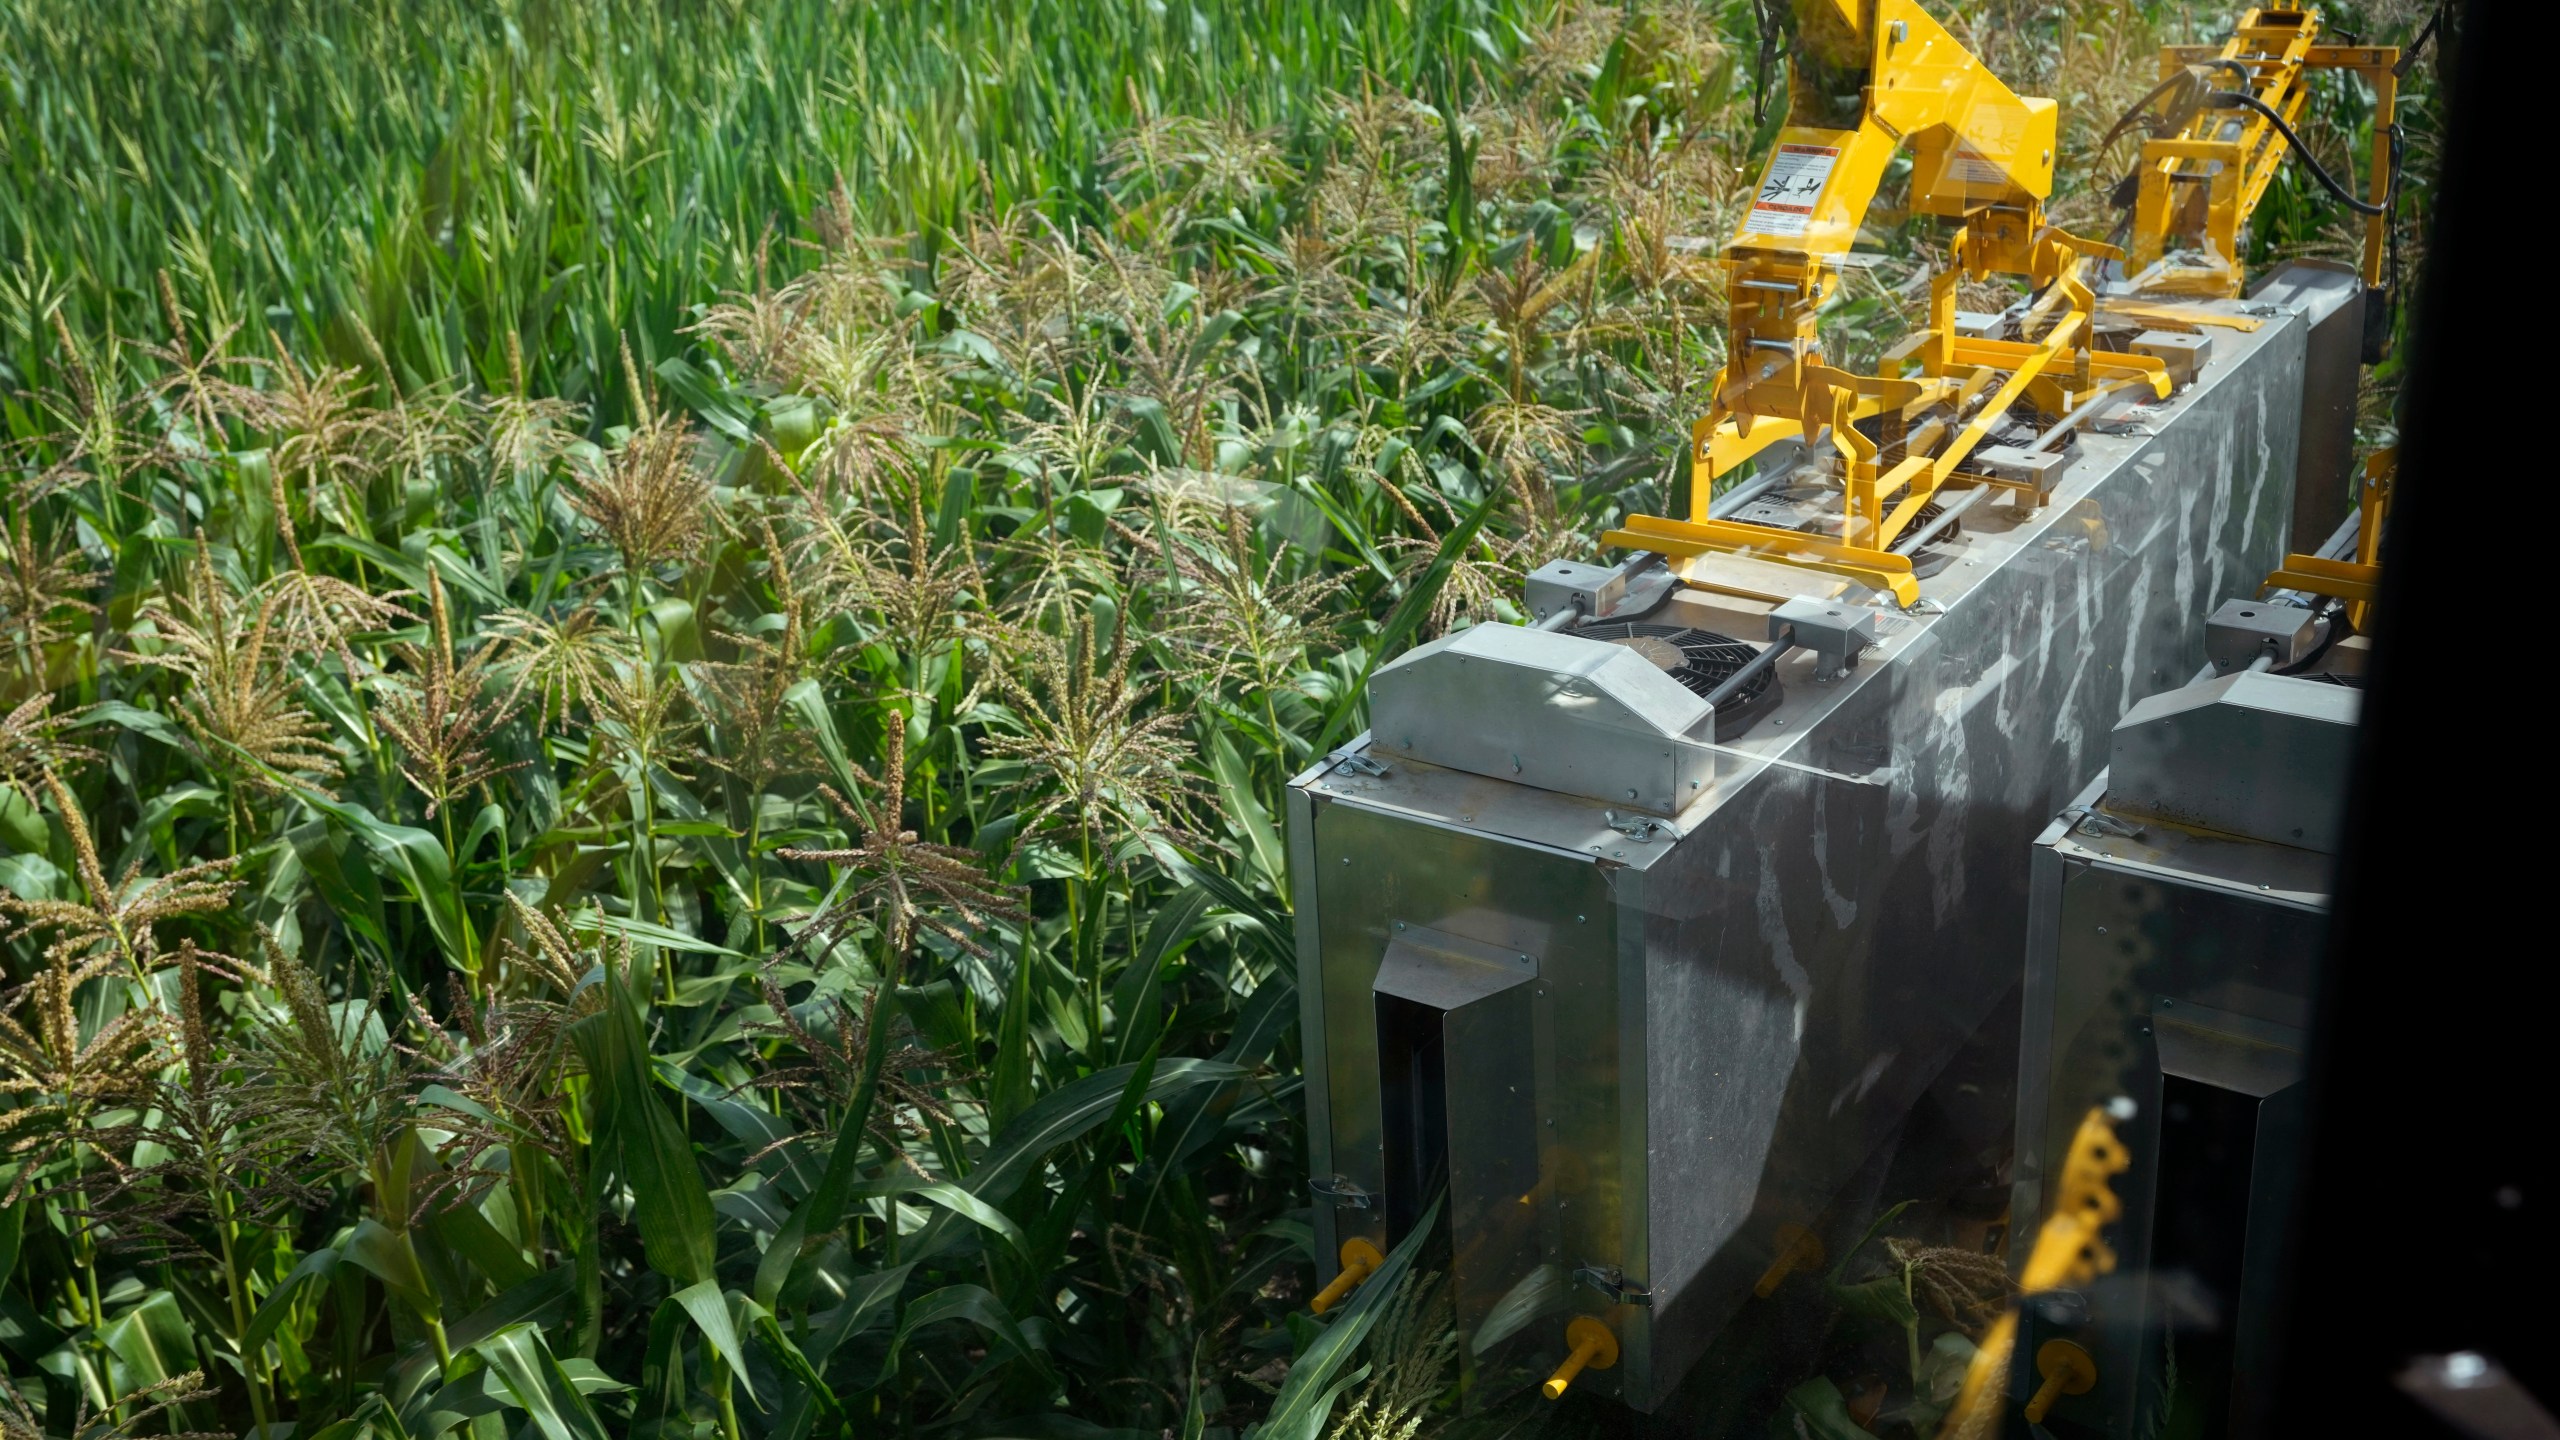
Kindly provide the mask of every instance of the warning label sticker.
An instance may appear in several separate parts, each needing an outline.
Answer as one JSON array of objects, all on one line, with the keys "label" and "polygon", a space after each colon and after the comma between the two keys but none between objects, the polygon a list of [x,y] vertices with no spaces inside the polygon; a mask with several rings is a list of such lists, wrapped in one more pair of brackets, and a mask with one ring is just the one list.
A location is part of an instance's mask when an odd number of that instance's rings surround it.
[{"label": "warning label sticker", "polygon": [[1817,202],[1841,153],[1838,148],[1784,143],[1773,152],[1745,228],[1752,233],[1776,236],[1801,236],[1806,232]]}]

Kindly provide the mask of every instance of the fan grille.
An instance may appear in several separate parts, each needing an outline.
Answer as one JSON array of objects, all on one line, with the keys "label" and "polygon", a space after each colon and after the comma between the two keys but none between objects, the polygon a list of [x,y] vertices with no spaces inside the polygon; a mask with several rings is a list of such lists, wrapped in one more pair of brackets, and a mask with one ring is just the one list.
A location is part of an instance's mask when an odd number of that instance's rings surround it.
[{"label": "fan grille", "polygon": [[[1583,627],[1573,632],[1579,637],[1623,646],[1636,651],[1699,697],[1706,698],[1760,652],[1755,647],[1716,633],[1693,628],[1641,622],[1606,622]],[[1764,669],[1737,694],[1718,707],[1719,719],[1754,705],[1768,695],[1774,682],[1774,671]]]},{"label": "fan grille", "polygon": [[[1923,529],[1944,513],[1944,506],[1935,500],[1924,503],[1906,522],[1901,533],[1907,535]],[[1803,532],[1834,537],[1839,533],[1840,521],[1838,515],[1828,515],[1799,523],[1795,528]],[[1932,538],[1931,544],[1941,543],[1961,533],[1960,527],[1951,527],[1949,531]]]}]

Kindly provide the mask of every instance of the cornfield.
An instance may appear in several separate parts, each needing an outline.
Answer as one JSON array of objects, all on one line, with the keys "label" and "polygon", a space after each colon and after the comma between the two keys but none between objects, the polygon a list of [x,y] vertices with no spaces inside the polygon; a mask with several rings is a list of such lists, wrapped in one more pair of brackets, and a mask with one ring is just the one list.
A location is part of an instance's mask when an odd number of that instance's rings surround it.
[{"label": "cornfield", "polygon": [[[1310,1268],[1282,785],[1360,725],[1364,675],[1413,640],[1513,609],[1524,571],[1685,490],[1679,442],[1720,359],[1721,239],[1777,121],[1750,5],[1452,0],[934,4],[611,0],[7,0],[0,19],[0,1119],[0,1428],[8,1435],[505,1436],[1406,1436],[1452,1426],[1456,1354],[1409,1253],[1326,1322],[1305,1314]],[[2185,12],[2008,8],[1974,17],[2021,86],[2070,86],[2074,176]],[[1924,308],[1927,230],[1889,215],[1832,319],[1843,355],[1881,346]],[[2261,246],[2337,246],[2327,213],[2288,191]],[[2327,117],[2344,156],[2360,115],[2342,90]],[[1515,1404],[1469,1422],[1516,1431],[1547,1411]]]}]

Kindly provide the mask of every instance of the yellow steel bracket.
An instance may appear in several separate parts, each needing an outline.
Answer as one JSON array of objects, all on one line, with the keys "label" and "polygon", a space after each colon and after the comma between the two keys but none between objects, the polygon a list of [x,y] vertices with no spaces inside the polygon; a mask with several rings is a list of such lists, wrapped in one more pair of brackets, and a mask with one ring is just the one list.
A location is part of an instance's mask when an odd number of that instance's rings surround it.
[{"label": "yellow steel bracket", "polygon": [[[2313,45],[2305,56],[2305,63],[2312,68],[2346,69],[2360,75],[2373,89],[2372,139],[2368,157],[2367,202],[2377,206],[2386,205],[2390,197],[2392,153],[2391,136],[2396,124],[2397,82],[2401,50],[2397,47],[2353,45]],[[2386,214],[2365,217],[2360,273],[2368,288],[2382,285],[2390,217]]]},{"label": "yellow steel bracket", "polygon": [[[2396,481],[2396,446],[2385,448],[2368,457],[2359,496],[2358,563],[2378,575],[2380,548]],[[2370,599],[2350,600],[2348,611],[2349,622],[2360,633],[2369,632],[2374,602]]]},{"label": "yellow steel bracket", "polygon": [[[2043,201],[2052,188],[2058,110],[2053,100],[2015,95],[1914,0],[1798,0],[1801,55],[1791,70],[1790,110],[1754,198],[1724,252],[1728,270],[1727,366],[1717,377],[1711,409],[1695,428],[1688,521],[1636,516],[1603,538],[1687,558],[1718,551],[1756,554],[1849,577],[1912,605],[1919,597],[1910,561],[1891,547],[1967,457],[2022,398],[2058,414],[2104,385],[2144,383],[2166,397],[2166,368],[2147,358],[2094,355],[2088,343],[2095,299],[2081,274],[2089,258],[2119,256],[2113,248],[2059,231],[2044,220]],[[2047,292],[2027,318],[2027,343],[1965,341],[1954,334],[1955,274],[1933,277],[1929,328],[1888,357],[1879,375],[1854,375],[1823,363],[1817,317],[1888,166],[1906,146],[1912,156],[1911,207],[1962,221],[1953,249],[1966,272],[2026,274]],[[1780,439],[1827,435],[1843,480],[1843,511],[1837,539],[1713,519],[1709,508],[1715,482]],[[1862,70],[1861,107],[1853,128],[1840,128],[1806,75]],[[1859,425],[1881,417],[1876,436]]]},{"label": "yellow steel bracket", "polygon": [[[2047,286],[2045,298],[2028,312],[2024,328],[2038,339],[2016,342],[1948,338],[1944,349],[1949,363],[2007,374],[1971,411],[1971,419],[1931,454],[1910,455],[1880,477],[1868,456],[1853,466],[1846,489],[1847,516],[1843,534],[1880,550],[1888,548],[2018,400],[2033,393],[2041,407],[2059,413],[2103,384],[2142,383],[2163,399],[2170,391],[2164,365],[2149,357],[2100,355],[2086,345],[2095,298],[2081,276],[2089,257],[2117,255],[2113,248],[2046,226],[2038,232],[2023,258],[2025,272]],[[1968,224],[1959,245],[1977,241],[1977,228]],[[1992,246],[2005,250],[2010,241],[1999,238]]]},{"label": "yellow steel bracket", "polygon": [[2359,497],[2358,563],[2369,566],[2378,565],[2381,540],[2396,480],[2396,445],[2377,451],[2366,460]]},{"label": "yellow steel bracket", "polygon": [[[2397,47],[2318,44],[2322,15],[2312,8],[2250,9],[2221,46],[2164,46],[2159,61],[2164,88],[2185,74],[2189,109],[2178,132],[2144,143],[2129,248],[2136,288],[2149,292],[2232,297],[2244,289],[2240,238],[2291,147],[2268,112],[2294,127],[2307,105],[2311,70],[2352,70],[2374,87],[2375,105],[2367,181],[2368,203],[2381,206],[2390,194],[2391,139],[2396,111]],[[2366,286],[2381,284],[2389,217],[2366,216],[2362,273]],[[2201,104],[2208,93],[2243,92],[2265,109]],[[2172,262],[2173,254],[2201,250],[2207,258],[2202,265]]]},{"label": "yellow steel bracket", "polygon": [[[2014,405],[2032,393],[2044,408],[2058,411],[2102,386],[2140,385],[2161,399],[2171,392],[2165,367],[2155,358],[2093,352],[2086,344],[2095,298],[2081,276],[2090,255],[2115,256],[2113,248],[2044,225],[2022,246],[2000,216],[1987,225],[1965,226],[1957,250],[1970,261],[2011,265],[2047,285],[2047,297],[2026,316],[2034,341],[1971,340],[1952,335],[1953,273],[1932,286],[1932,327],[1888,364],[1916,361],[1921,378],[1855,375],[1790,352],[1787,384],[1762,390],[1762,418],[1711,411],[1694,429],[1689,521],[1636,516],[1603,537],[1605,544],[1651,549],[1682,558],[1718,551],[1753,554],[1842,575],[1891,594],[1906,608],[1919,598],[1910,561],[1889,548]],[[1714,481],[1779,440],[1826,433],[1842,464],[1844,512],[1839,540],[1710,517]],[[1934,422],[1898,446],[1904,454],[1887,467],[1881,447],[1856,424],[1877,415],[1902,423],[1936,405],[1947,405],[1964,423]],[[1770,412],[1789,400],[1794,414],[1783,418]],[[1745,403],[1748,385],[1723,390]]]},{"label": "yellow steel bracket", "polygon": [[2298,553],[2288,555],[2282,567],[2268,575],[2265,588],[2295,590],[2348,602],[2350,623],[2363,630],[2378,594],[2379,574],[2378,566],[2333,560]]},{"label": "yellow steel bracket", "polygon": [[2121,316],[2154,325],[2190,328],[2220,328],[2242,333],[2253,333],[2264,326],[2264,321],[2254,317],[2219,313],[2184,304],[2148,302],[2111,297],[2100,301],[2101,310],[2107,314]]},{"label": "yellow steel bracket", "polygon": [[1910,558],[1890,552],[1836,542],[1805,533],[1724,520],[1684,521],[1648,516],[1629,516],[1622,528],[1609,531],[1601,538],[1604,545],[1641,549],[1683,559],[1713,553],[1732,553],[1784,561],[1807,569],[1839,575],[1893,595],[1905,607],[1917,602],[1919,594]]},{"label": "yellow steel bracket", "polygon": [[2265,583],[2267,588],[2290,589],[2368,605],[2375,599],[2379,580],[2379,568],[2372,565],[2325,559],[2317,556],[2295,553],[2287,556],[2282,568],[2270,573]]},{"label": "yellow steel bracket", "polygon": [[2396,447],[2387,447],[2368,457],[2359,495],[2359,514],[2356,561],[2336,561],[2309,554],[2288,554],[2280,568],[2268,576],[2265,588],[2295,590],[2347,602],[2349,623],[2360,633],[2368,631],[2379,586],[2379,551],[2396,475]]}]

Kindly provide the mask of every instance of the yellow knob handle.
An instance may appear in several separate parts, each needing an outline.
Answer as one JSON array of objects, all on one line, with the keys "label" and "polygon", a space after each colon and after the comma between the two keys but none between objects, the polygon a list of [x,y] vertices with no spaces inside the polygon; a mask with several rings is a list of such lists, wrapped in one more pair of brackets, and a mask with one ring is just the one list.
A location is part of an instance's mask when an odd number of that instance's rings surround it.
[{"label": "yellow knob handle", "polygon": [[1321,1315],[1346,1296],[1384,1263],[1384,1255],[1366,1238],[1354,1237],[1344,1241],[1339,1252],[1341,1268],[1335,1279],[1318,1293],[1311,1302],[1311,1312]]},{"label": "yellow knob handle", "polygon": [[1577,1316],[1568,1324],[1566,1337],[1570,1350],[1568,1357],[1543,1384],[1542,1393],[1550,1400],[1559,1399],[1578,1375],[1586,1368],[1605,1370],[1614,1366],[1619,1356],[1618,1341],[1606,1324],[1592,1316]]},{"label": "yellow knob handle", "polygon": [[1778,1246],[1777,1256],[1753,1288],[1759,1298],[1768,1298],[1791,1273],[1799,1267],[1821,1264],[1825,1257],[1824,1247],[1818,1237],[1805,1227],[1791,1223],[1779,1227],[1775,1236]]},{"label": "yellow knob handle", "polygon": [[2037,1352],[2037,1364],[2044,1381],[2025,1408],[2024,1415],[2028,1423],[2040,1425],[2059,1396],[2084,1394],[2094,1387],[2097,1376],[2094,1360],[2083,1348],[2067,1340],[2056,1339],[2045,1342]]}]

